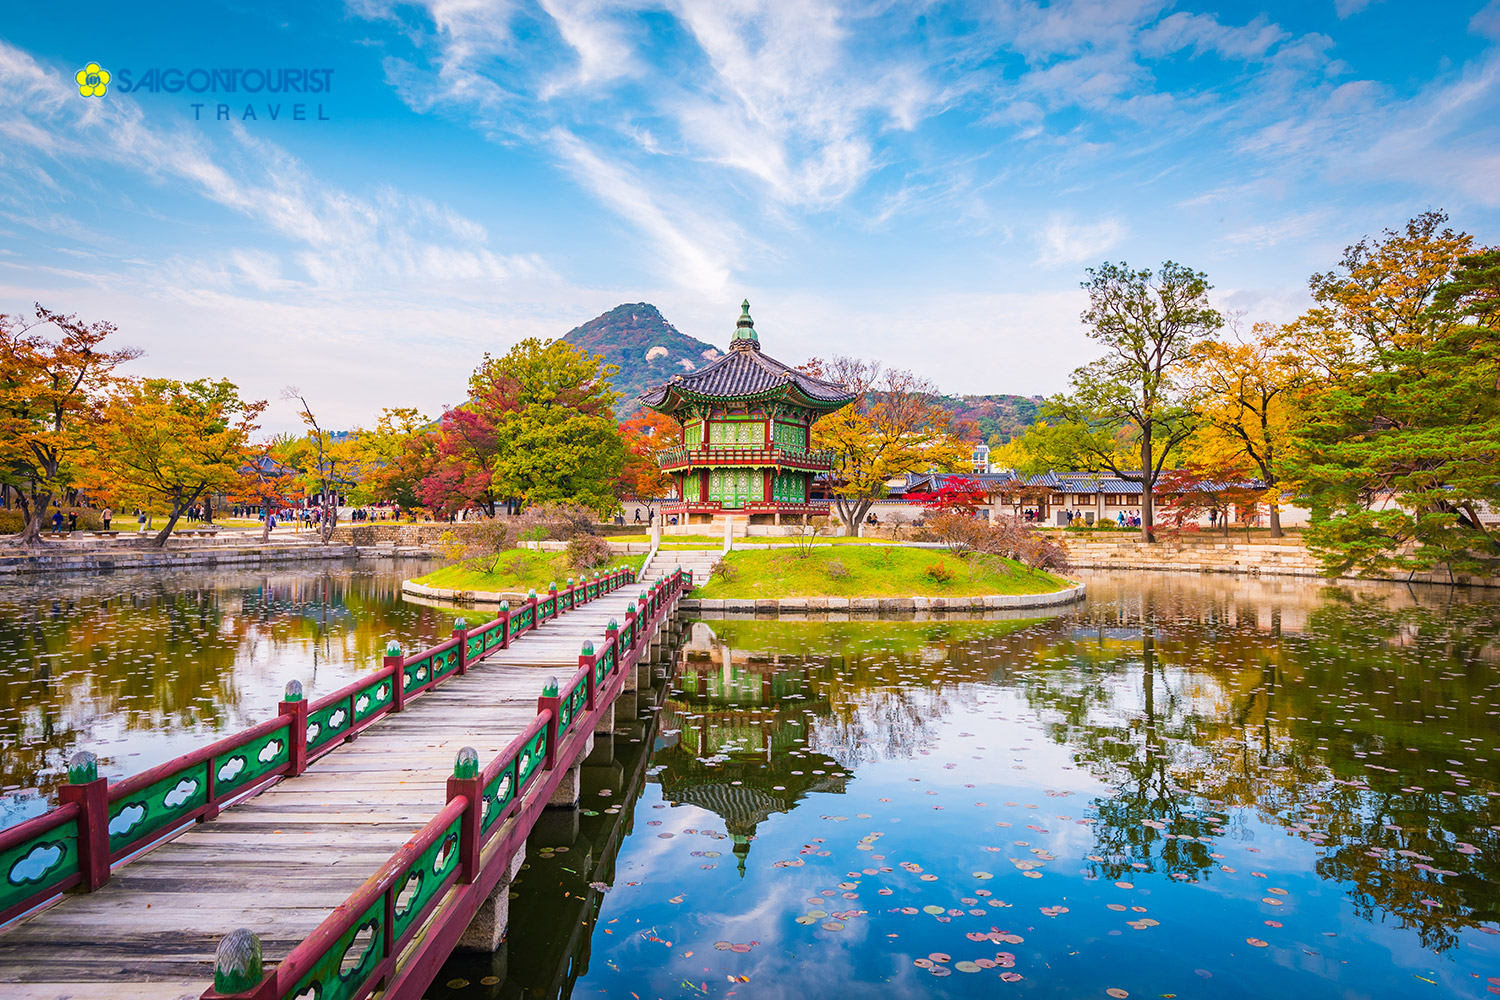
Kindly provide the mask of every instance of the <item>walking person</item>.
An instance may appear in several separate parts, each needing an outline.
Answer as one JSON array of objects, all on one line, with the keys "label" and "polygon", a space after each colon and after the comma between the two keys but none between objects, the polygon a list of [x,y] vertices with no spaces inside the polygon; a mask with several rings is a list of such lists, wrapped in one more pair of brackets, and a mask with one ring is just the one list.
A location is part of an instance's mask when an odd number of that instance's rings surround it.
[{"label": "walking person", "polygon": [[72,533],[77,531],[77,522],[78,514],[76,510],[70,510],[68,517],[68,531]]},{"label": "walking person", "polygon": [[55,510],[52,519],[54,533],[61,533],[63,517],[61,509]]},{"label": "walking person", "polygon": [[102,531],[110,531],[110,523],[112,519],[112,509],[107,506],[101,512]]}]

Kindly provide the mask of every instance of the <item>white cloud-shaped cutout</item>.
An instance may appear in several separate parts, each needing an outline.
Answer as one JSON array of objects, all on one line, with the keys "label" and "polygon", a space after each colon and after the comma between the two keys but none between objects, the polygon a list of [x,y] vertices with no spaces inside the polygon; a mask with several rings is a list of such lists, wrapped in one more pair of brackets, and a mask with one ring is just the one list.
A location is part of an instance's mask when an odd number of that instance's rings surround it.
[{"label": "white cloud-shaped cutout", "polygon": [[368,694],[362,694],[357,698],[355,706],[356,713],[363,713],[368,707],[370,703],[370,698]]},{"label": "white cloud-shaped cutout", "polygon": [[243,771],[246,763],[245,758],[238,756],[230,758],[221,765],[217,772],[217,780],[224,782],[231,781]]},{"label": "white cloud-shaped cutout", "polygon": [[332,713],[329,719],[330,728],[336,729],[342,726],[347,717],[347,712],[341,708]]},{"label": "white cloud-shaped cutout", "polygon": [[41,882],[46,876],[62,859],[64,852],[64,845],[56,843],[44,843],[35,846],[12,865],[7,877],[12,885]]},{"label": "white cloud-shaped cutout", "polygon": [[279,755],[282,751],[284,744],[279,740],[267,741],[258,754],[258,760],[262,763],[268,763]]},{"label": "white cloud-shaped cutout", "polygon": [[321,730],[321,725],[315,722],[308,724],[307,728],[306,741],[310,746],[316,739]]},{"label": "white cloud-shaped cutout", "polygon": [[501,779],[496,791],[496,797],[497,801],[501,801],[505,800],[510,789],[512,779],[510,775],[506,774]]},{"label": "white cloud-shaped cutout", "polygon": [[112,836],[118,836],[127,833],[137,825],[145,815],[146,811],[143,805],[135,804],[130,804],[121,809],[119,813],[110,820],[108,827],[108,833]]},{"label": "white cloud-shaped cutout", "polygon": [[168,808],[175,808],[185,803],[191,798],[198,788],[198,780],[184,778],[176,786],[165,795],[162,801],[164,806]]},{"label": "white cloud-shaped cutout", "polygon": [[376,690],[376,698],[381,701],[384,701],[388,696],[388,689],[387,685],[383,684]]}]

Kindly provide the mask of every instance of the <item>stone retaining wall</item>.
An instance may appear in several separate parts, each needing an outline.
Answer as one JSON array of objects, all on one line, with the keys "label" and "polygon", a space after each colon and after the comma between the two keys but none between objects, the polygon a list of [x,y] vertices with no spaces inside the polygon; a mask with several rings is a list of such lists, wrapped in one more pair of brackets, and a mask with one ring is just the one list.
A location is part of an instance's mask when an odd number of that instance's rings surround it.
[{"label": "stone retaining wall", "polygon": [[0,574],[109,572],[119,570],[196,568],[229,565],[256,565],[315,560],[341,560],[359,557],[359,549],[346,545],[317,546],[311,545],[232,548],[189,548],[117,551],[94,549],[69,552],[64,551],[0,556]]},{"label": "stone retaining wall", "polygon": [[1086,584],[1080,583],[1072,587],[1052,593],[1024,595],[991,595],[967,597],[846,598],[828,597],[791,597],[776,599],[683,599],[681,609],[686,614],[721,612],[750,612],[772,614],[784,612],[845,612],[853,614],[875,614],[893,612],[922,612],[1010,610],[1059,606],[1084,599]]},{"label": "stone retaining wall", "polygon": [[[1219,573],[1326,578],[1316,557],[1308,550],[1301,537],[1291,536],[1280,539],[1233,540],[1197,538],[1191,541],[1161,541],[1148,545],[1138,541],[1138,535],[1127,538],[1076,537],[1060,532],[1050,536],[1064,544],[1074,567],[1090,569],[1167,571]],[[1475,578],[1440,570],[1410,575],[1397,573],[1350,576],[1344,579],[1390,580],[1404,582],[1500,587],[1500,578],[1487,577]]]}]

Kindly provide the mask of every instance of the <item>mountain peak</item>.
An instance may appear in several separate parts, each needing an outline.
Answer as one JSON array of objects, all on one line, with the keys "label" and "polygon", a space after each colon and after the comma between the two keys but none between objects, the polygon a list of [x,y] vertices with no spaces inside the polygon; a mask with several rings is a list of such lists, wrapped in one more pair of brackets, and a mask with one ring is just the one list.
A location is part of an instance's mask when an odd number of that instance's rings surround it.
[{"label": "mountain peak", "polygon": [[614,388],[623,395],[616,412],[621,420],[639,409],[635,399],[647,389],[667,381],[672,375],[694,370],[722,355],[722,351],[712,345],[681,333],[650,302],[621,304],[577,327],[560,338],[574,347],[604,356],[608,363],[618,366],[620,370],[614,381]]}]

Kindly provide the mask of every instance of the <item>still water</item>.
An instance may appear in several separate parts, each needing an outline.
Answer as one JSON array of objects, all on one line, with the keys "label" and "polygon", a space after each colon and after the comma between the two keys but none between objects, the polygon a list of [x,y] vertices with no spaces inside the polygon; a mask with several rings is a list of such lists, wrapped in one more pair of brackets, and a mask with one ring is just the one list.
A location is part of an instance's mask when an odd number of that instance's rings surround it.
[{"label": "still water", "polygon": [[1499,749],[1500,609],[1489,596],[1394,587],[1326,588],[1311,582],[1096,575],[1087,606],[1044,621],[929,624],[700,622],[632,721],[584,769],[583,809],[537,832],[513,894],[508,947],[494,958],[453,957],[428,993],[435,999],[547,997],[1340,997],[1479,997],[1500,993]]},{"label": "still water", "polygon": [[[1481,997],[1500,993],[1500,733],[1500,595],[1382,586],[1328,588],[1312,582],[1124,574],[1090,576],[1089,603],[1041,621],[921,623],[702,622],[585,766],[582,809],[548,812],[513,892],[510,937],[497,956],[452,958],[428,994],[437,998],[945,996],[1116,997]],[[110,776],[129,774],[271,715],[286,679],[299,677],[315,696],[375,666],[388,639],[423,645],[448,634],[451,615],[399,601],[398,581],[426,567],[384,564],[0,583],[0,822],[9,824],[43,809],[73,750],[94,749]]]},{"label": "still water", "polygon": [[453,616],[400,601],[400,581],[430,568],[421,561],[314,564],[268,570],[236,569],[9,578],[0,583],[0,826],[8,826],[51,807],[55,786],[65,781],[67,759],[80,748],[98,754],[101,774],[116,778],[132,774],[275,715],[286,681],[297,677],[314,698],[378,666],[388,639],[422,647],[450,634]]}]

